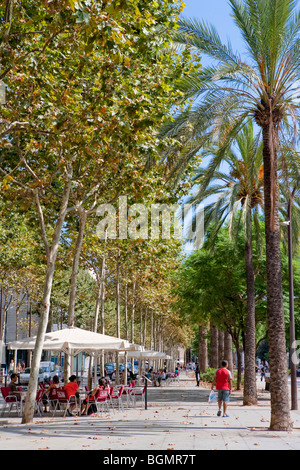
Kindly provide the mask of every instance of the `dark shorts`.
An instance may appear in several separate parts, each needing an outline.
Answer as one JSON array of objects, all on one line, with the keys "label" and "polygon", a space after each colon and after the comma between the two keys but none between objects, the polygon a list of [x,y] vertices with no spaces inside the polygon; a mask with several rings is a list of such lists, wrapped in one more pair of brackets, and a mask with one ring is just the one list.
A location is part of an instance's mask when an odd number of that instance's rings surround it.
[{"label": "dark shorts", "polygon": [[218,401],[230,402],[229,401],[230,391],[228,390],[218,390]]}]

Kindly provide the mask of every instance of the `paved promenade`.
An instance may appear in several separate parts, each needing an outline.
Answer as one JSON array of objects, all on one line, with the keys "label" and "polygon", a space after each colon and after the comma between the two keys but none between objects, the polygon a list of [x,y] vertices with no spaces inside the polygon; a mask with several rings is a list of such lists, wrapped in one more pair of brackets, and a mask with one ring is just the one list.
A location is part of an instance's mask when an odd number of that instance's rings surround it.
[{"label": "paved promenade", "polygon": [[182,372],[179,383],[160,388],[149,387],[148,392],[148,410],[143,409],[139,403],[138,408],[127,408],[123,411],[116,411],[109,414],[105,413],[100,417],[89,416],[79,417],[52,417],[48,415],[34,419],[34,424],[22,425],[20,417],[0,418],[0,450],[86,450],[119,451],[123,453],[141,450],[149,452],[156,451],[184,451],[190,454],[198,450],[300,450],[300,411],[291,412],[294,428],[293,432],[269,432],[270,410],[269,393],[264,391],[264,384],[258,381],[259,405],[254,407],[243,407],[241,392],[233,392],[228,410],[229,418],[217,417],[217,404],[208,404],[209,389],[195,387],[195,381]]}]

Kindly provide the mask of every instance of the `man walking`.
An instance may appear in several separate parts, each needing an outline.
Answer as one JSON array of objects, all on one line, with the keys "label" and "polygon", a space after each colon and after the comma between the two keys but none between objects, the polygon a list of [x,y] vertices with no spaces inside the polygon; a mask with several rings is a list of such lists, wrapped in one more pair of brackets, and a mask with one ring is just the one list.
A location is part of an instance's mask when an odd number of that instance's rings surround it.
[{"label": "man walking", "polygon": [[229,400],[230,393],[232,389],[232,375],[228,368],[228,362],[224,360],[222,362],[222,367],[216,371],[212,384],[212,391],[215,385],[218,392],[218,404],[219,408],[217,416],[221,416],[222,412],[221,413],[222,404],[223,402],[223,417],[229,417],[227,414],[227,408]]},{"label": "man walking", "polygon": [[198,388],[200,385],[200,368],[198,363],[196,363],[195,374],[197,384],[196,385]]}]

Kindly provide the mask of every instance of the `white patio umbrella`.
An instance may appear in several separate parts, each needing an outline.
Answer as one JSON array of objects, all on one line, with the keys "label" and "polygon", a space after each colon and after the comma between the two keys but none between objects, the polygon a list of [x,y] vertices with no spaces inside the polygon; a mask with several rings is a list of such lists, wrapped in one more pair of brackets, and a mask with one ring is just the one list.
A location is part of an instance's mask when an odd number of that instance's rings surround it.
[{"label": "white patio umbrella", "polygon": [[[140,351],[136,350],[134,351],[128,351],[127,354],[128,358],[147,359],[164,359],[170,357],[163,352],[159,352],[150,350]],[[125,354],[122,351],[120,354],[121,356]]]},{"label": "white patio umbrella", "polygon": [[[139,364],[140,372],[141,374],[141,361],[150,360],[158,360],[167,359],[171,357],[166,354],[167,353],[150,350],[139,351],[135,350],[136,351],[128,351],[127,353],[127,357],[130,358],[135,358],[139,360]],[[123,351],[122,353],[121,351],[120,356],[124,355]]]},{"label": "white patio umbrella", "polygon": [[[67,328],[45,334],[43,346],[43,350],[64,352],[71,356],[75,356],[82,352],[87,352],[92,355],[97,354],[101,351],[114,351],[135,350],[135,346],[130,343],[126,340],[85,330],[75,327],[71,328]],[[34,337],[30,337],[8,343],[8,349],[27,350],[32,350],[35,348],[36,336]]]}]

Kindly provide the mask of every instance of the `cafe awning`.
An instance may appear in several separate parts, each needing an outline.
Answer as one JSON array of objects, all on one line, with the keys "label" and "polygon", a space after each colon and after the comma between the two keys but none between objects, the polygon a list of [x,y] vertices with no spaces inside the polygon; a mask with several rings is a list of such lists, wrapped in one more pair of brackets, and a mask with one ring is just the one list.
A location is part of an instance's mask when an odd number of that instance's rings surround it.
[{"label": "cafe awning", "polygon": [[[87,352],[91,354],[99,353],[101,351],[129,351],[134,350],[137,348],[126,340],[85,330],[75,327],[59,330],[54,332],[46,333],[44,337],[43,350],[63,352],[71,356],[75,356],[82,352]],[[35,348],[36,340],[36,336],[8,343],[8,349],[25,350],[32,350]]]}]

